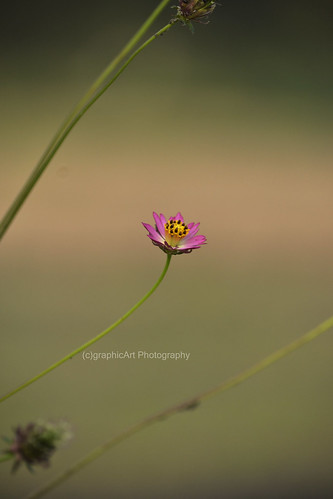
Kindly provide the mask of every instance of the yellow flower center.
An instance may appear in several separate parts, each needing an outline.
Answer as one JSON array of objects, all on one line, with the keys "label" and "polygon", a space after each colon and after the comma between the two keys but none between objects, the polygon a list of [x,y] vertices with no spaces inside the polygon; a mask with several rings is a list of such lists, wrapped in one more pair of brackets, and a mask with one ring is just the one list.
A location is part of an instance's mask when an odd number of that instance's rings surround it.
[{"label": "yellow flower center", "polygon": [[189,229],[185,223],[180,220],[171,220],[171,219],[164,224],[165,230],[165,237],[167,242],[172,246],[177,246],[181,239],[185,237],[188,233],[190,229]]}]

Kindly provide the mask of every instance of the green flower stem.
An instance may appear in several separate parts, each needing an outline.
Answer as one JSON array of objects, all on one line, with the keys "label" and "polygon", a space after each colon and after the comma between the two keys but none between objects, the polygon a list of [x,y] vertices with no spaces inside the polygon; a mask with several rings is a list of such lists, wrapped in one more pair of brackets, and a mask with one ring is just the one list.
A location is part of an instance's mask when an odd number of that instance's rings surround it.
[{"label": "green flower stem", "polygon": [[18,387],[1,398],[0,397],[0,402],[2,402],[9,398],[18,392],[22,390],[38,380],[78,354],[88,348],[108,334],[125,320],[147,300],[157,288],[160,284],[165,276],[169,267],[171,259],[171,255],[167,255],[167,258],[165,266],[158,280],[147,294],[140,300],[127,312],[123,316],[110,326],[95,337],[82,345],[67,355],[63,358],[23,384]]},{"label": "green flower stem", "polygon": [[214,388],[189,399],[179,404],[169,407],[169,408],[140,421],[93,450],[93,451],[64,472],[56,478],[34,493],[30,494],[27,499],[36,499],[41,497],[48,492],[52,490],[112,448],[128,438],[159,421],[164,421],[171,416],[186,410],[195,409],[201,402],[222,392],[224,392],[240,384],[278,361],[307,343],[313,340],[326,331],[333,327],[333,316],[290,344],[278,350],[248,369]]},{"label": "green flower stem", "polygon": [[0,463],[3,462],[13,459],[13,453],[8,453],[0,455]]},{"label": "green flower stem", "polygon": [[152,37],[138,49],[122,67],[111,81],[108,80],[111,74],[120,63],[128,54],[138,42],[150,27],[157,17],[171,0],[163,0],[117,56],[107,67],[92,85],[73,110],[54,137],[23,187],[4,216],[0,223],[0,241],[7,230],[18,212],[40,177],[67,136],[78,121],[92,105],[118,77],[133,59],[150,43],[169,28],[173,23],[162,29]]}]

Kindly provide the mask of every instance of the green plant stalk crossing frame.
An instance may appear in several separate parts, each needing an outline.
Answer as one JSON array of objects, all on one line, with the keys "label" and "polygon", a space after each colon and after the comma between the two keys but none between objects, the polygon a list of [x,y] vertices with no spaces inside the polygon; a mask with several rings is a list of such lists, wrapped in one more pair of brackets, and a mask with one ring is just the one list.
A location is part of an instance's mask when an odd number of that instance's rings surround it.
[{"label": "green plant stalk crossing frame", "polygon": [[165,266],[159,278],[152,288],[134,306],[119,319],[106,329],[93,338],[76,349],[43,371],[4,396],[0,398],[0,402],[2,402],[9,398],[38,380],[61,365],[89,347],[104,337],[119,325],[144,303],[153,293],[161,283],[165,276],[169,267],[172,255],[168,254]]},{"label": "green plant stalk crossing frame", "polygon": [[133,59],[148,45],[160,35],[169,29],[174,22],[172,22],[151,37],[140,47],[132,55],[111,80],[108,80],[111,74],[120,63],[136,45],[164,8],[166,7],[170,0],[163,0],[152,13],[123,49],[107,67],[92,85],[63,124],[47,148],[20,192],[18,194],[0,222],[0,241],[4,235],[40,177],[58,150],[65,139],[76,124],[85,113],[96,101],[114,82]]},{"label": "green plant stalk crossing frame", "polygon": [[96,448],[90,453],[53,480],[37,491],[30,494],[26,499],[36,499],[41,497],[68,479],[89,464],[123,441],[128,439],[133,435],[160,421],[164,421],[168,418],[181,412],[195,409],[201,402],[218,394],[226,391],[242,383],[306,344],[314,340],[320,335],[333,327],[333,316],[288,345],[276,351],[248,369],[242,372],[219,385],[209,390],[187,400],[181,403],[170,407],[147,418],[140,421]]}]

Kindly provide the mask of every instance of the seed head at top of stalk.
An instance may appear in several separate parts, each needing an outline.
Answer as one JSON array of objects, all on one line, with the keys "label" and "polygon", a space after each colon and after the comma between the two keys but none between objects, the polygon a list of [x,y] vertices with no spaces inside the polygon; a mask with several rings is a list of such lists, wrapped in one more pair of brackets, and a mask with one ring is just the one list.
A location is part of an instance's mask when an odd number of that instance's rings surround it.
[{"label": "seed head at top of stalk", "polygon": [[213,11],[216,6],[216,2],[211,0],[179,0],[179,4],[177,7],[177,12],[176,19],[180,21],[189,26],[193,32],[193,28],[191,22],[197,22],[202,24],[206,24],[209,22],[207,18]]}]

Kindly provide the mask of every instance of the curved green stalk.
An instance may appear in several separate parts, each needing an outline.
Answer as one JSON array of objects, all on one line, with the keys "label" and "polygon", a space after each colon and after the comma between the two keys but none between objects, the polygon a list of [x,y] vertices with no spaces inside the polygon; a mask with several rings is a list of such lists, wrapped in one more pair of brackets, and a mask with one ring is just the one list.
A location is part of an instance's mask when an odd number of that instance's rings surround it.
[{"label": "curved green stalk", "polygon": [[253,366],[214,388],[189,399],[179,404],[172,406],[167,409],[142,420],[114,437],[94,450],[56,478],[34,493],[30,494],[27,499],[36,499],[41,497],[48,492],[52,490],[109,450],[126,439],[159,421],[164,421],[169,417],[186,410],[194,409],[203,401],[222,392],[224,392],[240,384],[273,364],[312,340],[333,327],[333,316],[290,344],[276,351]]},{"label": "curved green stalk", "polygon": [[[115,69],[134,47],[152,24],[160,13],[171,0],[162,0],[158,6],[117,56],[107,67],[92,85],[87,92],[75,107],[54,137],[23,187],[4,216],[0,223],[0,241],[7,230],[18,212],[40,177],[67,136],[75,125],[83,115],[91,106],[118,77],[125,68],[144,47],[148,45],[147,42],[136,51],[135,55],[130,58],[112,80],[108,83],[108,78]],[[162,29],[156,36],[151,38],[149,43],[167,29]],[[96,93],[102,86],[102,92]]]},{"label": "curved green stalk", "polygon": [[83,351],[105,336],[118,326],[145,302],[152,294],[157,288],[160,284],[165,276],[169,267],[171,259],[171,255],[167,255],[167,260],[164,268],[158,280],[146,295],[140,300],[127,312],[123,316],[110,326],[95,337],[82,345],[43,371],[26,382],[4,396],[0,398],[0,402],[2,402],[9,398],[18,392],[22,390],[38,380],[64,363],[72,358],[79,353]]}]

